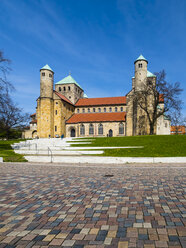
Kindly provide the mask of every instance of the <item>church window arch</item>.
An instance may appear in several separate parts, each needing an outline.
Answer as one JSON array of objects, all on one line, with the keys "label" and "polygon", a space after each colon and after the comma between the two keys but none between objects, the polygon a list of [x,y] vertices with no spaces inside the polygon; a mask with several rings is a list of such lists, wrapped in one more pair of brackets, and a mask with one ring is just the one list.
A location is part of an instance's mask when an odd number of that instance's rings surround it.
[{"label": "church window arch", "polygon": [[79,109],[77,109],[77,113],[79,113]]},{"label": "church window arch", "polygon": [[66,91],[66,87],[63,87],[63,91]]},{"label": "church window arch", "polygon": [[104,112],[106,112],[106,108],[104,108]]},{"label": "church window arch", "polygon": [[120,108],[121,112],[123,112],[123,107]]},{"label": "church window arch", "polygon": [[45,76],[45,72],[42,72],[42,76],[44,77]]},{"label": "church window arch", "polygon": [[93,135],[94,133],[94,127],[92,123],[89,125],[89,135]]},{"label": "church window arch", "polygon": [[101,108],[98,108],[98,112],[101,112]]},{"label": "church window arch", "polygon": [[55,112],[56,116],[57,114],[57,109]]},{"label": "church window arch", "polygon": [[117,107],[115,107],[115,112],[117,112]]},{"label": "church window arch", "polygon": [[80,129],[80,135],[85,135],[85,128],[84,124],[81,124]]},{"label": "church window arch", "polygon": [[69,92],[71,89],[69,85],[68,88]]},{"label": "church window arch", "polygon": [[95,108],[93,108],[93,112],[95,112]]},{"label": "church window arch", "polygon": [[125,124],[121,123],[119,125],[119,134],[124,134],[124,125]]},{"label": "church window arch", "polygon": [[139,63],[138,66],[138,68],[142,68],[143,64],[142,66],[142,63]]},{"label": "church window arch", "polygon": [[103,125],[100,123],[98,127],[98,133],[99,135],[103,135]]},{"label": "church window arch", "polygon": [[61,92],[61,87],[59,87],[59,91]]},{"label": "church window arch", "polygon": [[49,77],[52,78],[52,74],[49,73]]},{"label": "church window arch", "polygon": [[85,109],[83,107],[82,112],[85,113]]},{"label": "church window arch", "polygon": [[109,111],[110,112],[112,112],[112,108],[110,106]]},{"label": "church window arch", "polygon": [[88,113],[90,113],[90,108],[88,108]]}]

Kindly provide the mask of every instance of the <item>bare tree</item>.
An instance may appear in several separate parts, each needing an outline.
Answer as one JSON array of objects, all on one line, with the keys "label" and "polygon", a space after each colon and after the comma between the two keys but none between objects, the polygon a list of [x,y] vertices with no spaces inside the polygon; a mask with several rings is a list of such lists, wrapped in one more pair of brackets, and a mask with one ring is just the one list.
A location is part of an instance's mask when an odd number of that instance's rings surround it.
[{"label": "bare tree", "polygon": [[1,132],[5,133],[7,139],[9,136],[11,132],[12,129],[17,129],[17,128],[21,129],[22,128],[28,123],[29,119],[29,114],[26,113],[26,114],[21,111],[23,110],[16,106],[15,102],[14,104],[13,102],[9,96],[7,94],[5,101],[0,101],[0,128]]},{"label": "bare tree", "polygon": [[[172,110],[179,111],[180,111],[182,103],[182,102],[179,98],[179,96],[183,89],[180,88],[180,84],[181,83],[177,82],[173,84],[169,83],[165,80],[166,74],[164,70],[163,70],[158,73],[155,73],[156,77],[156,81],[153,81],[147,80],[143,82],[143,86],[141,90],[137,91],[133,88],[133,94],[131,94],[132,99],[134,104],[135,105],[144,113],[148,120],[150,132],[151,135],[155,133],[154,130],[156,122],[159,117]],[[160,103],[164,103],[164,107],[160,107]]]},{"label": "bare tree", "polygon": [[28,114],[24,114],[20,108],[14,103],[10,96],[10,91],[14,89],[13,85],[7,80],[7,74],[10,72],[11,68],[9,67],[10,61],[10,60],[5,58],[2,51],[0,51],[0,131],[5,133],[7,138],[8,138],[12,128],[22,127],[27,122],[28,122],[29,115]]},{"label": "bare tree", "polygon": [[173,126],[173,129],[175,133],[176,134],[180,133],[178,132],[181,131],[181,127],[186,126],[186,118],[183,117],[180,111],[173,111],[175,112],[171,113],[170,120],[171,118],[171,126]]}]

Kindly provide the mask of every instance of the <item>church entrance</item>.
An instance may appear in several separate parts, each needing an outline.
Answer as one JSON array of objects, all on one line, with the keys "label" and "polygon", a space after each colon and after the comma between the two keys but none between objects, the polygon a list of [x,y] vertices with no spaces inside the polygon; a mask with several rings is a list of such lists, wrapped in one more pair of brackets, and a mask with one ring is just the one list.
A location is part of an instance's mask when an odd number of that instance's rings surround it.
[{"label": "church entrance", "polygon": [[71,137],[75,137],[75,129],[73,127],[71,130]]},{"label": "church entrance", "polygon": [[109,137],[112,137],[113,135],[113,130],[111,128],[109,131]]}]

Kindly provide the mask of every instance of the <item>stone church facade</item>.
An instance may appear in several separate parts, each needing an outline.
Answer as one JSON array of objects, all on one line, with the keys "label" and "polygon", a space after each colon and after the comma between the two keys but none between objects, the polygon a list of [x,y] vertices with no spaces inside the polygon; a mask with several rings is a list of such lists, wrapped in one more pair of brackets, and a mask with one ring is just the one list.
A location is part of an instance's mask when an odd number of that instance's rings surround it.
[{"label": "stone church facade", "polygon": [[[54,137],[86,137],[95,136],[99,137],[108,136],[123,136],[142,135],[149,134],[148,121],[144,114],[143,115],[144,119],[141,126],[139,124],[142,118],[142,113],[139,109],[135,110],[133,101],[131,101],[131,95],[134,94],[134,90],[141,90],[143,82],[151,81],[152,83],[156,83],[156,76],[147,70],[148,61],[142,55],[134,61],[135,68],[135,74],[132,80],[132,90],[124,96],[115,97],[89,98],[84,94],[84,91],[80,85],[70,75],[55,84],[55,90],[54,87],[54,71],[47,65],[40,69],[40,95],[37,102],[36,114],[32,115],[32,120],[30,124],[30,130],[24,131],[24,137],[29,139],[33,131],[35,137],[43,138]],[[156,123],[155,130],[155,134],[170,134],[170,121],[164,116],[160,116]],[[159,108],[163,108],[164,104],[163,97],[159,98]]]}]

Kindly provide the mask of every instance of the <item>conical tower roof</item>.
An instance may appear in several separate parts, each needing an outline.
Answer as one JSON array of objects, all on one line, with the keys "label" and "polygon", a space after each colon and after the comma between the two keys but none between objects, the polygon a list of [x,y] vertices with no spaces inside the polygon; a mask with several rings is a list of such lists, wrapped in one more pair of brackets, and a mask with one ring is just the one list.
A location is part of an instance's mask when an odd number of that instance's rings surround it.
[{"label": "conical tower roof", "polygon": [[47,63],[46,65],[41,68],[40,70],[45,69],[45,70],[49,70],[53,72],[54,72]]},{"label": "conical tower roof", "polygon": [[141,61],[142,60],[147,62],[148,64],[147,58],[146,60],[142,54],[135,60],[134,64],[135,63],[138,61]]}]

